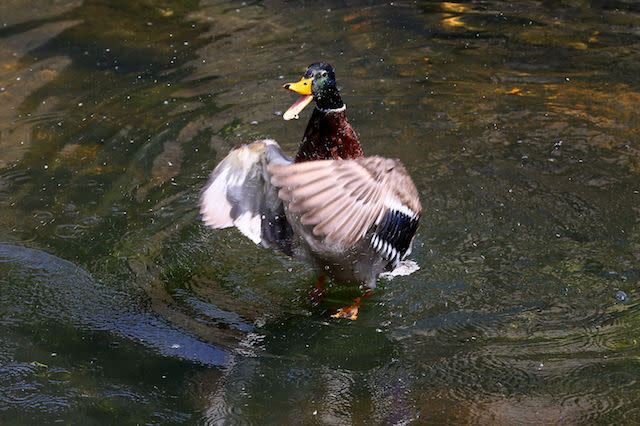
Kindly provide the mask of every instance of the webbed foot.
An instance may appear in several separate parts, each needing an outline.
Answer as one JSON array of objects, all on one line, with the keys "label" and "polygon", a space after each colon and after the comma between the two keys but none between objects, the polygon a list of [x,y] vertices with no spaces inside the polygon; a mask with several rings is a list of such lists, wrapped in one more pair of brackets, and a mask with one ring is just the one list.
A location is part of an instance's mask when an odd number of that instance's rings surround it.
[{"label": "webbed foot", "polygon": [[349,306],[343,307],[338,309],[336,313],[331,315],[332,318],[347,318],[351,320],[357,319],[358,314],[362,299],[368,297],[372,292],[371,290],[367,289],[362,297],[357,297],[353,300],[354,304]]},{"label": "webbed foot", "polygon": [[352,300],[356,303],[352,305],[344,307],[338,309],[336,313],[331,315],[332,318],[347,318],[353,320],[357,319],[359,308],[361,304],[361,299],[362,298],[358,297]]}]

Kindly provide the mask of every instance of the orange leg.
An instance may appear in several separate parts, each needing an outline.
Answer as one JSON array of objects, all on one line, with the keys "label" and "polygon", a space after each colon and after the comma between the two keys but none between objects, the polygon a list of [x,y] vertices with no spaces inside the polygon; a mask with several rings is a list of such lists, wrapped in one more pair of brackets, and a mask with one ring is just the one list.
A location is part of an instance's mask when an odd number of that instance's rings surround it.
[{"label": "orange leg", "polygon": [[335,314],[331,315],[332,318],[347,318],[353,320],[357,319],[358,312],[361,305],[361,300],[367,297],[371,294],[371,290],[367,289],[362,297],[357,297],[352,301],[356,302],[352,305],[340,308],[339,308]]},{"label": "orange leg", "polygon": [[325,280],[325,275],[319,275],[315,286],[309,290],[310,297],[315,304],[320,304],[323,298],[327,295],[328,291],[324,288],[323,284]]}]

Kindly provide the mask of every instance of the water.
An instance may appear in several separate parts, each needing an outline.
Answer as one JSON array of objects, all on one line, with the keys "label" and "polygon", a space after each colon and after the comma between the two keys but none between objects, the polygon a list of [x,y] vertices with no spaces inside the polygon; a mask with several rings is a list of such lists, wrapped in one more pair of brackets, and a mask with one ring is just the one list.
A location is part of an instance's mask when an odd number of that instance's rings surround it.
[{"label": "water", "polygon": [[[384,423],[634,423],[639,421],[640,243],[640,134],[636,112],[640,103],[640,10],[634,2],[365,2],[181,2],[45,1],[35,10],[20,0],[0,4],[0,365],[0,422],[14,424],[55,423]],[[269,136],[293,153],[303,132],[309,110],[296,122],[284,122],[280,115],[296,98],[279,87],[298,79],[308,64],[322,59],[334,64],[351,122],[368,153],[401,158],[418,186],[425,211],[411,256],[422,268],[409,276],[381,281],[355,321],[330,319],[331,309],[358,295],[357,289],[333,285],[325,304],[315,306],[307,299],[314,277],[306,265],[254,245],[233,230],[210,231],[200,223],[197,203],[209,172],[233,146]]]}]

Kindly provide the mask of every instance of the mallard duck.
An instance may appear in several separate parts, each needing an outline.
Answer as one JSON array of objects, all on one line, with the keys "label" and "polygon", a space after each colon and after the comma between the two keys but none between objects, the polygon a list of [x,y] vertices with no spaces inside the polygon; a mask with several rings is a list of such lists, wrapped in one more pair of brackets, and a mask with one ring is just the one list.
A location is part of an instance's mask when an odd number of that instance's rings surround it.
[{"label": "mallard duck", "polygon": [[[333,68],[328,63],[311,63],[300,81],[282,86],[303,96],[284,113],[284,119],[295,118],[314,99],[316,104],[294,160],[287,156],[274,140],[261,140],[233,149],[214,169],[201,198],[202,221],[213,228],[235,227],[257,244],[273,248],[311,263],[322,274],[326,274],[338,281],[363,283],[368,293],[375,288],[377,276],[382,272],[391,270],[410,253],[412,243],[422,212],[417,189],[400,161],[376,156],[364,157],[360,143],[345,114],[346,109],[337,87]],[[357,306],[353,315],[353,309],[344,311],[344,316],[356,318]]]}]

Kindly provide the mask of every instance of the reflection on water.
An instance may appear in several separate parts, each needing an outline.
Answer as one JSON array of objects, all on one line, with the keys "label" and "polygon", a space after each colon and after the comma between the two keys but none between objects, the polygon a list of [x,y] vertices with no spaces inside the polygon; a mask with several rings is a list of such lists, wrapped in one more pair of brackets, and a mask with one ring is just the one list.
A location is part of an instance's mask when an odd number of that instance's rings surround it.
[{"label": "reflection on water", "polygon": [[[636,118],[640,69],[639,11],[633,2],[397,2],[311,3],[211,1],[44,1],[36,12],[21,0],[0,3],[0,249],[0,421],[23,423],[79,422],[134,423],[224,422],[283,423],[574,423],[638,421],[638,355],[640,259],[640,133]],[[412,256],[422,269],[409,276],[382,281],[355,322],[330,320],[329,307],[349,300],[358,290],[334,285],[324,306],[312,306],[306,293],[314,278],[305,265],[254,245],[232,230],[209,231],[199,223],[197,199],[211,169],[235,145],[270,136],[293,152],[307,120],[285,124],[280,115],[293,99],[279,87],[320,58],[334,64],[351,121],[368,153],[401,158],[418,186],[425,211]]]}]

